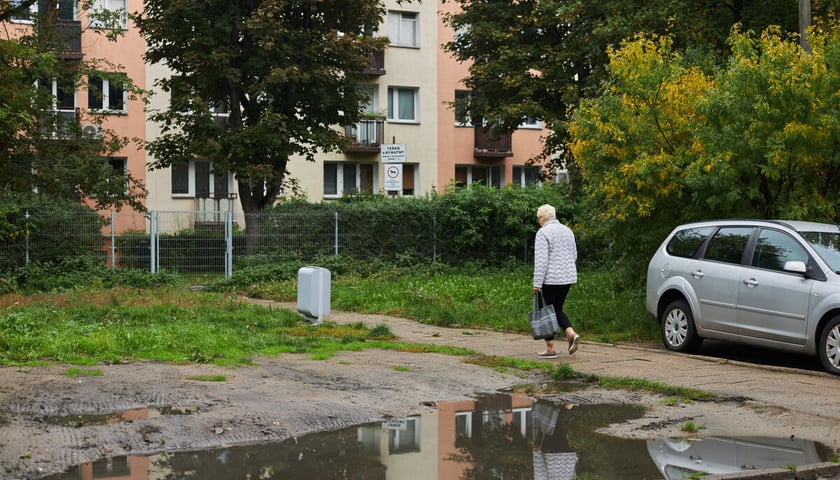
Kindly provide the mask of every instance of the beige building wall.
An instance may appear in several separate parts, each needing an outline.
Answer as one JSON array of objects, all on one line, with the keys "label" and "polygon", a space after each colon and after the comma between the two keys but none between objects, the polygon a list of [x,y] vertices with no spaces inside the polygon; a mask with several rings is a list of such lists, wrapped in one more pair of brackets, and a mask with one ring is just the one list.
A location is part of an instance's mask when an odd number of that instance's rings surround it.
[{"label": "beige building wall", "polygon": [[[384,75],[378,76],[371,75],[370,82],[375,91],[374,112],[387,117],[389,87],[414,91],[416,95],[416,110],[414,120],[385,119],[383,144],[396,144],[405,145],[405,163],[403,167],[403,190],[413,190],[413,195],[421,196],[430,191],[437,175],[438,148],[436,135],[438,90],[437,85],[437,54],[439,46],[437,35],[437,6],[432,2],[398,4],[392,0],[387,0],[385,4],[389,13],[380,29],[381,36],[393,31],[397,15],[404,15],[408,24],[412,17],[416,19],[417,37],[417,46],[399,46],[400,41],[389,36],[390,46],[385,50]],[[288,165],[289,174],[299,181],[309,200],[314,202],[340,198],[349,192],[343,190],[343,176],[339,179],[337,193],[327,193],[324,188],[325,164],[335,164],[341,171],[346,164],[363,165],[373,173],[372,193],[385,193],[385,167],[380,153],[359,153],[333,152],[318,155],[315,162],[308,162],[300,158],[293,158]],[[364,187],[364,180],[355,183],[357,187]]]}]

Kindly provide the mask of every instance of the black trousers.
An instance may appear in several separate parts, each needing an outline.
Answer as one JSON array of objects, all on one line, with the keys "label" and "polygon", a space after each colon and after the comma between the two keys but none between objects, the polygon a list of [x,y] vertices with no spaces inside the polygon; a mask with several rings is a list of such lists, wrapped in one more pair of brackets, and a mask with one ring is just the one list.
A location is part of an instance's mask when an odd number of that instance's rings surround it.
[{"label": "black trousers", "polygon": [[[570,320],[563,310],[566,299],[572,284],[554,285],[544,284],[541,288],[546,304],[553,304],[556,312],[558,322],[561,332],[564,332],[566,328],[572,327]],[[546,340],[550,341],[554,340],[554,336],[550,338],[546,338]]]}]

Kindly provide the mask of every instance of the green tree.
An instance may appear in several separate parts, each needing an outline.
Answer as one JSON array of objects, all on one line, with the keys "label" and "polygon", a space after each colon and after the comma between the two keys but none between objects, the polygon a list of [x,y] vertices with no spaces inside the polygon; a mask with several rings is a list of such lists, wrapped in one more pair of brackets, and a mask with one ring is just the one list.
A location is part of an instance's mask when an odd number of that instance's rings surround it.
[{"label": "green tree", "polygon": [[[174,73],[157,84],[172,95],[168,109],[152,113],[150,119],[162,124],[162,135],[147,145],[155,159],[151,168],[166,168],[199,157],[210,159],[215,170],[235,175],[240,201],[246,216],[246,232],[253,233],[258,227],[253,213],[273,205],[283,188],[289,160],[297,156],[313,161],[316,151],[336,151],[348,141],[335,126],[358,121],[366,96],[361,86],[365,82],[364,69],[369,65],[371,53],[384,48],[385,38],[373,36],[385,12],[376,0],[328,0],[316,2],[305,0],[210,0],[199,2],[164,0],[147,0],[145,11],[134,19],[148,43],[146,59],[151,63],[164,62]],[[212,111],[220,108],[230,114],[224,126],[213,122]]]},{"label": "green tree", "polygon": [[596,205],[588,231],[611,240],[640,274],[642,263],[668,230],[681,222],[718,217],[743,217],[813,219],[835,216],[840,206],[837,183],[840,170],[840,27],[825,33],[814,32],[809,39],[813,53],[804,53],[795,34],[787,35],[772,27],[760,36],[735,30],[730,39],[732,54],[729,62],[707,74],[672,50],[672,42],[666,37],[637,38],[611,53],[609,86],[601,96],[582,102],[568,125],[572,140],[570,147],[583,173],[590,205]]},{"label": "green tree", "polygon": [[[638,34],[668,35],[672,40],[672,48],[694,63],[724,61],[728,52],[727,38],[732,27],[738,23],[746,31],[763,31],[768,25],[780,25],[785,32],[798,32],[798,8],[795,0],[726,0],[610,0],[595,2],[580,0],[527,0],[519,2],[495,2],[491,0],[454,0],[461,12],[447,16],[446,20],[457,33],[455,40],[444,46],[460,60],[472,62],[465,83],[472,95],[456,108],[463,118],[482,119],[495,127],[508,131],[515,129],[526,116],[540,118],[552,131],[546,142],[545,156],[568,154],[565,121],[581,99],[599,95],[608,75],[609,49]],[[813,4],[813,15],[827,19],[840,8],[840,1],[824,0]]]},{"label": "green tree", "polygon": [[[120,208],[126,205],[142,210],[141,200],[145,195],[143,184],[128,173],[115,171],[106,160],[122,148],[129,140],[107,129],[102,130],[102,135],[84,135],[79,119],[88,123],[102,125],[101,117],[81,109],[74,112],[61,112],[56,109],[57,95],[71,95],[90,73],[96,71],[99,76],[116,75],[116,67],[100,59],[77,59],[68,54],[66,31],[59,28],[56,21],[60,3],[56,0],[22,0],[18,2],[0,2],[0,22],[28,14],[30,7],[39,4],[31,25],[9,24],[4,25],[5,38],[0,38],[0,170],[0,191],[10,194],[29,194],[33,192],[57,199],[88,200],[98,209]],[[129,79],[121,78],[131,95],[139,93]],[[82,2],[79,8],[89,8],[89,2]],[[58,86],[57,93],[51,88],[54,83]]]}]

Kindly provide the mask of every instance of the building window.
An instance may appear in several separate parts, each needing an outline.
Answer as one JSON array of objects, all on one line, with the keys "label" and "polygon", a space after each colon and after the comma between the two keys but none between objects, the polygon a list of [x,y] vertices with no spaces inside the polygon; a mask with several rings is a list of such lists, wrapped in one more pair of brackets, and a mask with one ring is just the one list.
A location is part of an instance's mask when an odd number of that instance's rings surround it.
[{"label": "building window", "polygon": [[[10,17],[10,21],[22,23],[31,23],[36,19],[38,11],[47,12],[49,5],[49,0],[38,0],[26,10],[22,12],[17,12]],[[56,4],[58,20],[76,20],[76,1],[68,0],[58,0]],[[22,3],[22,0],[11,0],[10,7],[17,7]]]},{"label": "building window", "polygon": [[487,186],[501,187],[503,185],[502,170],[502,166],[461,165],[455,167],[455,180],[457,186],[469,186],[473,184],[481,184]]},{"label": "building window", "polygon": [[541,173],[542,167],[538,166],[513,166],[513,174],[512,183],[516,185],[525,186],[532,185],[541,181]]},{"label": "building window", "polygon": [[89,20],[89,25],[94,28],[109,29],[123,29],[127,27],[127,15],[126,0],[93,0],[90,8],[88,12]]},{"label": "building window", "polygon": [[421,440],[420,417],[407,417],[404,428],[400,429],[392,429],[388,430],[388,454],[398,454],[416,452],[420,452]]},{"label": "building window", "polygon": [[[21,11],[16,12],[11,15],[10,19],[12,22],[23,23],[32,23],[36,16],[38,9],[38,2],[35,2],[35,4],[31,5],[28,9]],[[19,7],[23,0],[11,0],[10,8],[14,8]]]},{"label": "building window", "polygon": [[[93,110],[126,113],[126,94],[124,86],[126,81],[115,77],[107,78],[91,76],[88,82],[88,109]],[[121,74],[117,77],[126,77]]]},{"label": "building window", "polygon": [[471,96],[471,92],[467,90],[455,90],[455,125],[461,127],[472,127],[473,123],[467,110],[467,104],[469,101]]},{"label": "building window", "polygon": [[389,11],[388,14],[388,31],[390,46],[409,47],[419,47],[418,13],[414,12]]},{"label": "building window", "polygon": [[375,174],[374,164],[367,164],[347,163],[344,162],[340,163],[324,163],[324,197],[337,197],[347,195],[353,195],[361,193],[376,193]]},{"label": "building window", "polygon": [[122,179],[122,183],[120,186],[120,192],[112,192],[113,195],[124,195],[128,193],[128,185],[125,183],[127,171],[127,158],[123,157],[108,157],[106,160],[114,177]]},{"label": "building window", "polygon": [[388,120],[396,122],[418,122],[418,89],[405,87],[388,87]]},{"label": "building window", "polygon": [[542,126],[540,121],[533,117],[526,117],[523,121],[519,126],[519,128],[526,129],[541,129]]},{"label": "building window", "polygon": [[231,176],[229,172],[216,172],[212,167],[212,162],[205,160],[193,160],[188,163],[181,163],[171,166],[171,192],[174,197],[219,198],[228,198],[230,192]]}]

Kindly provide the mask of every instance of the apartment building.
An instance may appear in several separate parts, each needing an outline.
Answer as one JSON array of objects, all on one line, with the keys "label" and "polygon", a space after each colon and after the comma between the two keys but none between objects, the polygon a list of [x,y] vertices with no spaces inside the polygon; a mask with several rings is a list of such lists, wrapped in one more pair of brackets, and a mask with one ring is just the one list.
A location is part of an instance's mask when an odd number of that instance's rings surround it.
[{"label": "apartment building", "polygon": [[[69,68],[74,68],[82,60],[89,61],[98,60],[103,71],[122,73],[141,89],[145,89],[145,68],[142,57],[145,50],[145,42],[136,30],[132,28],[125,12],[142,8],[143,0],[93,0],[89,10],[82,10],[76,1],[57,0],[55,20],[62,44],[56,51],[57,59]],[[55,114],[79,123],[86,134],[96,134],[99,128],[108,129],[127,139],[141,138],[145,136],[145,119],[144,104],[142,98],[133,98],[119,82],[92,75],[74,84],[53,78],[51,87],[56,98]],[[134,178],[146,181],[146,155],[143,147],[135,142],[129,142],[116,155],[102,159],[117,170],[131,173]],[[39,0],[27,11],[14,16],[0,28],[7,38],[18,38],[32,33],[36,18],[47,10],[49,3],[45,0]],[[145,229],[144,218],[140,216],[121,216],[114,220],[116,230]],[[103,11],[119,12],[120,22],[104,24],[94,13]],[[113,42],[105,37],[115,26],[126,30]],[[101,124],[94,122],[94,118],[101,119]]]},{"label": "apartment building", "polygon": [[296,159],[289,163],[289,173],[300,182],[309,199],[313,201],[335,199],[361,192],[403,196],[422,196],[433,191],[439,192],[449,184],[469,185],[476,182],[499,187],[509,184],[525,185],[535,182],[540,172],[540,166],[526,166],[527,161],[542,150],[543,125],[535,120],[526,120],[517,132],[494,139],[469,123],[458,123],[450,106],[457,96],[469,94],[461,82],[468,74],[468,65],[456,61],[440,47],[453,38],[453,31],[442,20],[444,14],[458,7],[452,2],[399,3],[387,0],[387,17],[379,33],[388,35],[389,45],[378,65],[370,70],[371,103],[365,108],[371,117],[345,129],[355,140],[354,145],[343,152],[320,155],[314,163]]},{"label": "apartment building", "polygon": [[[354,142],[344,151],[319,154],[313,163],[297,157],[288,163],[288,175],[297,181],[310,201],[332,200],[359,193],[386,194],[392,196],[422,196],[456,182],[461,186],[480,182],[486,185],[529,184],[536,180],[540,169],[525,163],[541,150],[544,131],[539,121],[525,121],[519,130],[500,139],[487,139],[480,128],[457,122],[450,104],[457,96],[468,95],[461,80],[467,76],[467,65],[458,63],[440,47],[454,36],[452,30],[441,21],[444,13],[458,7],[454,3],[385,1],[387,13],[379,34],[388,36],[389,48],[373,59],[368,72],[371,102],[365,107],[366,116],[356,124],[339,126]],[[175,211],[234,212],[234,218],[242,219],[235,181],[230,174],[215,172],[209,162],[199,159],[174,168],[148,171],[146,165],[153,160],[142,147],[132,141],[110,163],[144,181],[149,194],[145,202],[148,210]],[[171,74],[165,65],[146,65],[143,61],[144,41],[125,14],[123,35],[114,42],[105,39],[103,28],[72,0],[58,0],[61,27],[79,31],[74,52],[77,58],[104,59],[115,65],[140,88],[150,91],[148,109],[166,109],[169,97],[154,88],[155,80]],[[123,137],[153,139],[161,132],[159,126],[147,121],[142,99],[132,99],[117,87],[95,78],[73,89],[73,95],[61,95],[64,90],[55,84],[58,100],[56,108],[64,114],[74,115],[83,123],[87,115],[103,115],[103,125]],[[94,0],[92,10],[137,11],[143,8],[143,0]],[[32,26],[31,17],[14,18],[11,26],[18,36]],[[126,215],[117,230],[146,228],[141,218],[129,221]],[[46,0],[41,0],[32,9],[30,16],[46,6]],[[89,89],[95,88],[102,94],[92,95]]]}]

